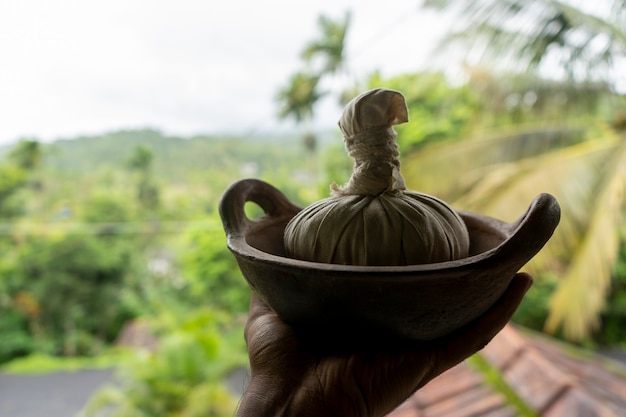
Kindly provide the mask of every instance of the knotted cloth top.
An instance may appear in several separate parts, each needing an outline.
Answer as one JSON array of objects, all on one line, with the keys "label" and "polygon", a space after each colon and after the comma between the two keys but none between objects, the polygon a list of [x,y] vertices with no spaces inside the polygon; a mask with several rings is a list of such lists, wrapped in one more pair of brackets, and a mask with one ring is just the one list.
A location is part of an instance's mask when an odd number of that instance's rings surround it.
[{"label": "knotted cloth top", "polygon": [[349,156],[353,158],[355,162],[352,175],[348,183],[342,187],[332,184],[331,191],[333,196],[364,194],[377,195],[387,191],[393,191],[406,189],[400,170],[399,154],[394,126],[408,121],[408,109],[403,95],[399,91],[377,88],[361,94],[347,104],[339,122],[339,126],[344,136],[345,146]]}]

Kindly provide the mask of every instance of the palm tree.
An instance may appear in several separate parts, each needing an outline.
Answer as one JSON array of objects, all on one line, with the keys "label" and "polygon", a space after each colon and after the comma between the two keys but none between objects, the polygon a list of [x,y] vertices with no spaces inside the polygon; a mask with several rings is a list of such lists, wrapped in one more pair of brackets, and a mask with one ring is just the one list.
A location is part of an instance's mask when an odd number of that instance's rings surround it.
[{"label": "palm tree", "polygon": [[[571,340],[584,341],[597,326],[611,286],[612,269],[619,252],[619,232],[626,201],[626,135],[623,130],[610,128],[599,123],[592,140],[581,140],[580,130],[554,123],[541,134],[519,131],[513,134],[433,145],[410,157],[405,169],[408,183],[414,188],[437,193],[432,184],[420,183],[418,179],[436,177],[438,187],[452,186],[448,196],[459,208],[491,214],[495,217],[513,220],[534,195],[542,191],[553,193],[562,204],[563,218],[554,238],[530,266],[535,272],[550,270],[559,275],[559,284],[551,298],[546,330],[553,332],[562,329],[564,336]],[[616,80],[611,78],[616,63],[626,58],[626,35],[621,1],[614,1],[611,8],[604,16],[587,13],[562,0],[425,0],[425,6],[454,10],[463,14],[461,26],[447,38],[447,43],[462,41],[474,48],[482,48],[486,59],[504,57],[506,61],[527,69],[538,69],[557,55],[564,73],[572,80],[602,79],[615,85]],[[433,175],[434,168],[442,175]]]},{"label": "palm tree", "polygon": [[156,208],[159,203],[159,189],[152,177],[152,170],[154,159],[153,151],[149,148],[143,145],[137,145],[132,151],[126,162],[128,169],[137,173],[137,199],[143,208],[152,209]]},{"label": "palm tree", "polygon": [[[322,15],[317,19],[321,34],[319,38],[308,43],[303,50],[302,55],[306,69],[298,72],[291,77],[286,87],[279,91],[277,99],[281,106],[279,113],[280,119],[291,117],[298,123],[312,120],[314,115],[314,108],[317,103],[326,93],[320,91],[320,81],[330,75],[334,75],[343,68],[345,61],[345,43],[350,24],[351,16],[350,12],[346,12],[344,19],[335,21],[326,16]],[[320,61],[322,65],[315,65]]]},{"label": "palm tree", "polygon": [[350,24],[351,16],[350,12],[346,12],[342,20],[334,20],[321,14],[318,19],[318,25],[321,33],[319,38],[308,43],[303,50],[301,56],[304,61],[305,69],[297,72],[291,76],[287,85],[279,91],[276,98],[280,105],[280,109],[278,115],[280,119],[292,118],[299,124],[304,123],[306,131],[303,136],[303,144],[310,158],[308,164],[312,182],[316,183],[316,162],[317,138],[313,131],[314,109],[319,100],[329,92],[321,90],[320,84],[322,80],[337,73],[342,70],[345,62],[345,43]]},{"label": "palm tree", "polygon": [[[609,131],[601,138],[579,141],[575,130],[569,132],[569,139],[563,142],[562,136],[566,130],[555,129],[524,132],[436,144],[410,155],[403,165],[408,187],[443,196],[441,190],[448,190],[445,196],[456,208],[483,213],[512,222],[539,192],[548,192],[556,196],[563,208],[562,221],[553,238],[528,267],[537,276],[549,269],[560,275],[560,283],[552,297],[546,329],[553,332],[563,325],[564,336],[572,340],[583,340],[596,326],[610,287],[611,271],[618,253],[618,233],[625,201],[624,196],[626,185],[626,136]],[[526,147],[537,147],[537,153],[521,157],[513,155],[510,146],[523,141]],[[503,160],[503,155],[509,155],[511,159]]]},{"label": "palm tree", "polygon": [[465,46],[469,46],[468,54],[478,53],[484,58],[525,68],[536,68],[542,65],[554,65],[555,61],[571,79],[576,80],[615,75],[616,65],[626,57],[626,13],[623,0],[608,0],[603,7],[593,2],[593,11],[589,12],[566,0],[425,0],[424,6],[458,13],[458,27],[444,40],[446,44],[461,42]]},{"label": "palm tree", "polygon": [[278,114],[281,119],[292,117],[297,123],[310,122],[314,114],[313,107],[323,95],[319,90],[319,84],[320,76],[299,72],[291,76],[288,85],[279,91],[277,97],[278,101],[282,104]]},{"label": "palm tree", "polygon": [[321,58],[323,64],[320,70],[320,74],[335,74],[343,68],[345,61],[345,42],[351,19],[351,14],[348,10],[341,21],[335,21],[324,15],[320,15],[318,19],[318,25],[321,31],[321,38],[310,42],[306,46],[301,55],[305,62],[311,64],[315,58]]},{"label": "palm tree", "polygon": [[23,139],[18,142],[16,146],[11,149],[9,155],[9,160],[21,169],[31,171],[39,166],[42,158],[42,149],[40,143],[34,139]]}]

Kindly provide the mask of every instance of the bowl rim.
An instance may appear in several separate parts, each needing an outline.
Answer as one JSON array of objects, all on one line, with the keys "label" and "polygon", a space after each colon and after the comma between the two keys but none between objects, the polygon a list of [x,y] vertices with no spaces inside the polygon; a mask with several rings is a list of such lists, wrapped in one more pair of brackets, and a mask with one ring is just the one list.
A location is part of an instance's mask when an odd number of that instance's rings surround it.
[{"label": "bowl rim", "polygon": [[[560,208],[555,198],[547,193],[541,193],[534,198],[528,208],[518,219],[511,223],[507,223],[492,217],[465,211],[456,211],[464,221],[477,221],[502,234],[503,240],[493,248],[461,259],[435,263],[400,266],[368,266],[325,263],[301,260],[273,254],[259,249],[248,243],[246,238],[249,232],[287,221],[302,209],[292,204],[279,190],[269,184],[257,179],[245,179],[236,182],[223,194],[219,208],[227,238],[227,246],[235,254],[253,261],[275,266],[328,273],[337,273],[369,275],[388,274],[392,276],[446,271],[462,268],[475,267],[498,256],[506,257],[518,251],[517,258],[523,259],[519,266],[521,267],[541,249],[552,235],[560,219]],[[253,220],[248,218],[243,211],[243,205],[249,201],[255,202],[263,208],[266,214],[261,218]],[[534,242],[521,251],[511,248],[518,243],[523,243],[522,235],[527,237],[531,233]]]}]

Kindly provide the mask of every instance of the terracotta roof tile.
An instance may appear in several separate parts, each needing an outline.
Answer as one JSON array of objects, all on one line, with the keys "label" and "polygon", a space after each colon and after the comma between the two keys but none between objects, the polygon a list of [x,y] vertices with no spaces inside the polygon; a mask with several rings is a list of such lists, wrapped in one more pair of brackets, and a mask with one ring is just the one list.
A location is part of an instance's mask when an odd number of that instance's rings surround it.
[{"label": "terracotta roof tile", "polygon": [[[514,325],[508,325],[480,354],[489,364],[500,371],[503,379],[525,404],[535,410],[539,417],[626,417],[626,367],[587,353],[583,354],[569,345],[558,343],[543,335],[517,329]],[[461,363],[429,383],[387,417],[514,417],[519,415],[516,409],[507,403],[507,397],[484,383],[484,377],[479,370]]]},{"label": "terracotta roof tile", "polygon": [[423,417],[419,410],[411,400],[412,399],[408,399],[408,400],[387,416],[390,417]]},{"label": "terracotta roof tile", "polygon": [[[565,415],[570,416],[626,416],[626,369],[620,364],[547,337],[542,334],[519,330],[512,325],[508,325],[481,354],[494,365],[501,368],[504,378],[514,391],[530,406],[539,412],[541,416],[547,415],[554,416]],[[515,341],[516,354],[510,357],[507,363],[503,363],[495,352],[503,350],[503,346],[510,345],[511,340]],[[566,414],[559,414],[555,410],[559,410]]]},{"label": "terracotta roof tile", "polygon": [[387,417],[476,417],[480,416],[505,417],[512,417],[517,415],[506,403],[506,398],[485,385],[480,374],[463,363],[458,365],[434,380],[417,392],[402,405]]},{"label": "terracotta roof tile", "polygon": [[506,401],[504,397],[485,387],[479,387],[443,401],[424,410],[424,417],[438,417],[442,416],[451,417],[466,417],[481,416],[488,412],[506,407]]},{"label": "terracotta roof tile", "polygon": [[465,365],[461,365],[450,369],[446,374],[445,380],[440,381],[437,379],[432,381],[416,393],[413,398],[418,407],[425,408],[429,406],[433,403],[439,402],[479,386],[483,383],[482,377],[477,373],[473,371]]},{"label": "terracotta roof tile", "polygon": [[485,413],[480,415],[480,417],[518,417],[519,415],[514,409],[510,408],[498,408]]},{"label": "terracotta roof tile", "polygon": [[515,360],[528,345],[527,341],[522,336],[522,335],[511,326],[506,326],[496,337],[496,338],[481,351],[481,355],[487,359],[491,364],[503,370]]},{"label": "terracotta roof tile", "polygon": [[563,396],[550,407],[546,412],[542,414],[542,417],[562,417],[566,416],[587,417],[619,417],[618,415],[580,390],[573,389],[565,392]]},{"label": "terracotta roof tile", "polygon": [[532,408],[539,411],[546,409],[557,397],[571,385],[572,381],[564,374],[552,366],[548,361],[535,351],[526,349],[504,372],[504,378],[508,383],[525,402]]},{"label": "terracotta roof tile", "polygon": [[582,390],[620,415],[626,415],[626,367],[620,363],[584,352],[571,352],[571,347],[536,334],[532,341],[533,346],[554,366],[574,379],[576,383]]}]

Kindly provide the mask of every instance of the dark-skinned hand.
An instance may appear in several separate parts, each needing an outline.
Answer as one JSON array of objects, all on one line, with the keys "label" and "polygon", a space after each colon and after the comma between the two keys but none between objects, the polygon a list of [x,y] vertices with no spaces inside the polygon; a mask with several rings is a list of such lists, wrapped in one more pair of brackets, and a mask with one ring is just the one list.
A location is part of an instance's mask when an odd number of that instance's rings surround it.
[{"label": "dark-skinned hand", "polygon": [[436,340],[425,342],[412,342],[386,339],[379,343],[355,343],[335,337],[324,337],[323,332],[313,336],[304,332],[300,333],[282,320],[253,293],[251,300],[250,312],[245,331],[251,370],[251,380],[237,412],[238,417],[290,416],[307,417],[380,417],[390,412],[426,383],[483,348],[507,323],[519,305],[525,293],[532,284],[532,279],[528,274],[518,273],[500,299],[479,318],[451,334]]}]

